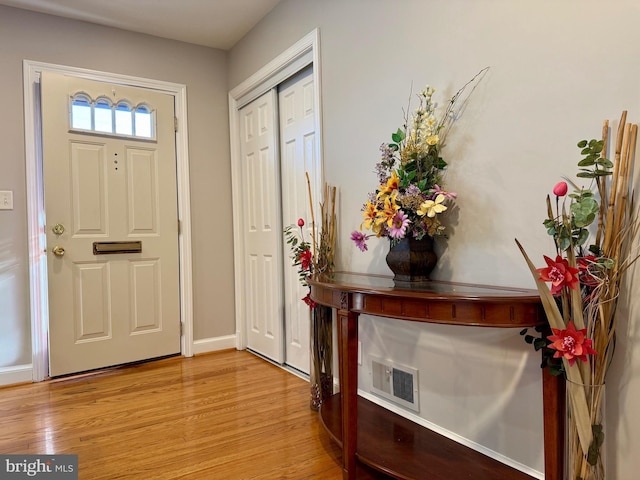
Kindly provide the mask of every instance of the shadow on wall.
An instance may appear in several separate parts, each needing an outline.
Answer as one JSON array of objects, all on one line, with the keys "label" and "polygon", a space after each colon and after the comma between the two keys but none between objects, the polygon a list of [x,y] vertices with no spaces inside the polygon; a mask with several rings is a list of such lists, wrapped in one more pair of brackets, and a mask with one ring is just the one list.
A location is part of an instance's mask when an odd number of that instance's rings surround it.
[{"label": "shadow on wall", "polygon": [[0,333],[0,367],[10,366],[15,365],[21,356],[25,333],[20,325],[18,312],[19,310],[18,304],[20,300],[18,292],[18,275],[19,265],[17,259],[12,256],[12,251],[11,244],[7,241],[3,241],[0,245]]}]

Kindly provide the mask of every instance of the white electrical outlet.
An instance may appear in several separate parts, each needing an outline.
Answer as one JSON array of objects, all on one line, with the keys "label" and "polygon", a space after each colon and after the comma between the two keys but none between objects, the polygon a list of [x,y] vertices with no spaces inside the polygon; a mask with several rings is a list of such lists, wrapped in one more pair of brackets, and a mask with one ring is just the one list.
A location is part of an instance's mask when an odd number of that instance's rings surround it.
[{"label": "white electrical outlet", "polygon": [[13,208],[13,192],[11,191],[0,191],[0,210],[12,210]]}]

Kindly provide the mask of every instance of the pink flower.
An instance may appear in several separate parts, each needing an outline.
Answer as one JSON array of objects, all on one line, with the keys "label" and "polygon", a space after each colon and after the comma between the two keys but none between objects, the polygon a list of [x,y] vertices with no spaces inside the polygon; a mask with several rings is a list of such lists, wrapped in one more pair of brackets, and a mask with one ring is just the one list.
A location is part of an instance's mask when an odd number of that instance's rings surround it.
[{"label": "pink flower", "polygon": [[565,196],[568,190],[568,186],[566,182],[562,181],[556,184],[553,189],[553,193],[558,197],[561,197]]},{"label": "pink flower", "polygon": [[398,210],[392,220],[391,224],[388,228],[389,232],[389,237],[397,239],[401,239],[405,237],[407,228],[411,222],[407,216],[402,210]]},{"label": "pink flower", "polygon": [[297,225],[302,228],[305,224],[304,220],[301,218],[299,218],[297,222]]},{"label": "pink flower", "polygon": [[540,275],[539,279],[543,281],[552,283],[551,294],[556,295],[561,292],[563,287],[566,286],[572,289],[577,289],[579,284],[579,269],[577,268],[570,267],[567,260],[559,255],[558,254],[555,261],[545,255],[544,258],[547,264],[547,268],[540,268],[536,270]]},{"label": "pink flower", "polygon": [[363,252],[368,250],[368,248],[366,244],[366,240],[371,237],[369,236],[371,235],[367,235],[357,230],[356,230],[351,233],[351,240],[355,242],[356,246]]},{"label": "pink flower", "polygon": [[592,347],[592,340],[586,337],[586,329],[576,330],[575,326],[571,320],[565,330],[552,328],[554,335],[548,336],[548,340],[552,342],[548,347],[557,350],[553,358],[566,358],[570,365],[573,365],[578,358],[583,362],[587,363],[587,355],[594,355],[598,353]]},{"label": "pink flower", "polygon": [[449,192],[442,189],[441,188],[438,184],[435,184],[433,189],[434,193],[434,198],[438,194],[443,194],[446,198],[455,199],[457,198],[457,193],[453,192]]}]

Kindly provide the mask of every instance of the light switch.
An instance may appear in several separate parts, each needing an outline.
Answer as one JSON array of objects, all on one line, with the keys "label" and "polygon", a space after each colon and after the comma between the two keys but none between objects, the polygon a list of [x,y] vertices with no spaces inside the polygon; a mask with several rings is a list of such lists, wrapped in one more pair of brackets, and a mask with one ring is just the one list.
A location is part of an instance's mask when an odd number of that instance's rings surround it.
[{"label": "light switch", "polygon": [[13,192],[11,191],[0,191],[0,210],[13,210]]}]

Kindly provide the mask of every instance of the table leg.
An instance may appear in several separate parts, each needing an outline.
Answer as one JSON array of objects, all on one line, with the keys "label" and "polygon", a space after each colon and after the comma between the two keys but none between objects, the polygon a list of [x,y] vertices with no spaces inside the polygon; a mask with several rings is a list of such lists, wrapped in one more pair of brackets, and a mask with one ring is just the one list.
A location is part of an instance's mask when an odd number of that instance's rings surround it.
[{"label": "table leg", "polygon": [[543,401],[544,435],[544,454],[545,480],[562,480],[564,476],[565,419],[565,379],[561,376],[554,376],[549,373],[548,368],[542,368]]},{"label": "table leg", "polygon": [[357,445],[357,377],[358,367],[357,362],[358,340],[358,314],[340,309],[338,313],[339,323],[338,335],[339,351],[339,370],[342,416],[342,433],[343,479],[352,480],[356,479],[356,460],[355,456]]}]

